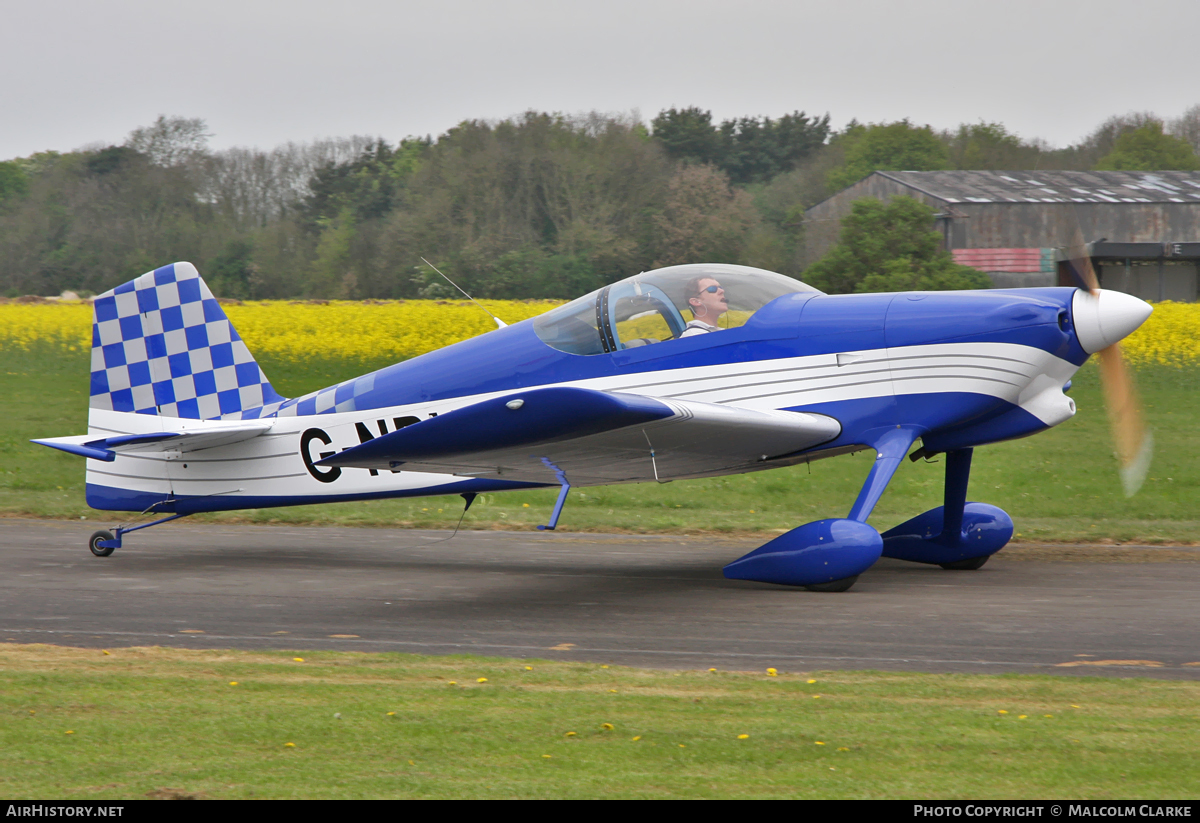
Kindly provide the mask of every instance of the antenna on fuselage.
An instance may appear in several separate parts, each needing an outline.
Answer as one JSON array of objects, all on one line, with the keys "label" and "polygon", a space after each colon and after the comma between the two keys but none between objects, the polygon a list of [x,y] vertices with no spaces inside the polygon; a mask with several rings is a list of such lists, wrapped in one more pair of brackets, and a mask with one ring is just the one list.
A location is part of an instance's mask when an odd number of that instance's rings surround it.
[{"label": "antenna on fuselage", "polygon": [[435,266],[423,257],[419,258],[455,288],[486,313],[494,320],[499,328],[506,328],[508,324],[497,317],[480,304],[464,290],[452,281]]}]

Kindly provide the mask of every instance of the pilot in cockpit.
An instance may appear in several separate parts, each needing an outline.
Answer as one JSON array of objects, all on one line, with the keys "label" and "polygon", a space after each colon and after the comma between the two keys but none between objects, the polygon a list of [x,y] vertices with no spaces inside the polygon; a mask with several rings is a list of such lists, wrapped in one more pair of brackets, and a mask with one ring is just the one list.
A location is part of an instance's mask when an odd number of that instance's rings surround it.
[{"label": "pilot in cockpit", "polygon": [[729,309],[724,290],[715,278],[708,276],[701,276],[690,281],[685,292],[689,295],[688,300],[694,319],[688,322],[685,331],[679,336],[687,337],[719,330],[718,324],[719,318]]}]

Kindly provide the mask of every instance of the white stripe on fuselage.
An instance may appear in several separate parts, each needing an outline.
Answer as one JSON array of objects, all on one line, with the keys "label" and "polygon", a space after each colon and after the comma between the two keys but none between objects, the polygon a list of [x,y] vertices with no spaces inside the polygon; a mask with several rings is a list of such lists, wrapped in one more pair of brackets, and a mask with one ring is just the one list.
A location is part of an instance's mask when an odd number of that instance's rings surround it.
[{"label": "white stripe on fuselage", "polygon": [[[772,410],[897,395],[957,392],[991,396],[1024,408],[1051,426],[1067,418],[1060,389],[1078,367],[1038,348],[1006,343],[955,343],[904,347],[634,373],[531,387],[564,386],[728,405],[751,410]],[[333,441],[328,447],[315,442],[312,453],[350,448],[360,442],[355,423],[364,423],[372,436],[380,437],[379,420],[389,432],[394,430],[393,418],[416,417],[423,419],[521,390],[516,389],[400,406],[321,415],[278,417],[269,433],[233,445],[174,455],[148,452],[119,455],[112,464],[88,459],[88,482],[144,492],[183,495],[287,496],[294,497],[430,490],[462,481],[464,477],[403,471],[371,474],[365,469],[345,469],[333,483],[320,483],[308,472],[299,454],[299,434],[311,428],[321,429]],[[158,431],[169,425],[166,418],[93,409],[89,417],[89,432],[100,436]]]}]

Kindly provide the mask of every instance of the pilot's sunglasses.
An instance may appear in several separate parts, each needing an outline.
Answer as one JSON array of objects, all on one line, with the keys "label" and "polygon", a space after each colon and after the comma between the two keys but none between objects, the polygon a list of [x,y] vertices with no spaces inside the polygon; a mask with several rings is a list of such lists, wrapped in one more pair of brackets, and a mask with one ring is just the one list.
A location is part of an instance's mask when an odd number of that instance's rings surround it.
[{"label": "pilot's sunglasses", "polygon": [[700,290],[701,293],[705,292],[714,294],[723,287],[714,285]]}]

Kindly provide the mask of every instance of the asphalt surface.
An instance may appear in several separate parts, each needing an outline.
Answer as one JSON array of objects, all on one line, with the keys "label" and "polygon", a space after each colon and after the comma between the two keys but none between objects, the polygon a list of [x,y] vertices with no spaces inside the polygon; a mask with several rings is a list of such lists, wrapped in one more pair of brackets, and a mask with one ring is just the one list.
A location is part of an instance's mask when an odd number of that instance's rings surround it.
[{"label": "asphalt surface", "polygon": [[97,523],[0,519],[0,641],[98,647],[154,645],[194,648],[338,649],[598,661],[647,667],[752,670],[884,669],[934,672],[1035,673],[1200,679],[1200,563],[1190,559],[1199,549],[1134,548],[1088,562],[1088,549],[1064,549],[1076,562],[1022,558],[1019,546],[975,572],[957,572],[883,559],[846,594],[825,594],[723,579],[720,567],[756,546],[755,542],[676,537],[514,532],[465,532],[439,543],[449,533],[378,529],[171,524],[132,534],[110,558],[93,558],[85,544]]}]

